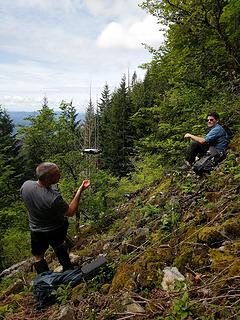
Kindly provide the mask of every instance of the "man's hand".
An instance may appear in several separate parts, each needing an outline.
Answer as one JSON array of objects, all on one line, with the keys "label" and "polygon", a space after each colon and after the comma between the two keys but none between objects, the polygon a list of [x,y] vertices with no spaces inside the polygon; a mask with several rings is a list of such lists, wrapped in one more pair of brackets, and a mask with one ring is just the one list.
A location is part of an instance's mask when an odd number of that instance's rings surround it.
[{"label": "man's hand", "polygon": [[90,185],[90,180],[84,180],[79,188],[79,189],[81,192],[87,189]]},{"label": "man's hand", "polygon": [[66,213],[64,214],[67,216],[72,217],[77,211],[81,195],[82,192],[90,186],[90,180],[84,180],[79,188],[76,193],[72,201],[70,202],[69,207]]},{"label": "man's hand", "polygon": [[202,144],[206,143],[205,138],[193,135],[194,134],[186,133],[184,136],[184,138],[189,138],[193,141],[195,141],[201,144]]}]

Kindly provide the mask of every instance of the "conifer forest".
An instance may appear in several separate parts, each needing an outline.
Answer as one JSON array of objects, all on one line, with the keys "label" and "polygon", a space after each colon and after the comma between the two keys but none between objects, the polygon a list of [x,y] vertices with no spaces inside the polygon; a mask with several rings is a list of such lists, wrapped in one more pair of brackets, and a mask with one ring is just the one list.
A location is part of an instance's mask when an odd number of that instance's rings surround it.
[{"label": "conifer forest", "polygon": [[[146,47],[152,54],[151,61],[140,66],[146,71],[144,80],[139,80],[137,73],[122,75],[117,89],[110,91],[106,73],[106,83],[95,106],[90,96],[83,121],[77,120],[77,111],[72,101],[61,101],[60,114],[56,115],[45,97],[37,114],[28,118],[30,125],[17,128],[17,133],[13,134],[14,124],[3,104],[0,108],[0,273],[19,262],[31,260],[30,236],[26,209],[20,196],[20,188],[24,181],[35,178],[35,167],[44,161],[56,163],[60,167],[61,177],[58,186],[64,199],[69,203],[83,179],[91,179],[91,186],[82,196],[77,215],[69,220],[69,236],[74,243],[71,251],[79,257],[79,264],[104,253],[110,263],[96,277],[73,288],[65,287],[58,291],[58,303],[42,312],[35,312],[30,283],[36,275],[32,268],[25,268],[10,276],[1,278],[0,289],[0,319],[58,319],[61,307],[71,306],[75,316],[68,319],[146,319],[189,320],[240,319],[240,144],[240,0],[147,0],[142,2],[141,8],[157,18],[165,27],[165,43],[158,48]],[[230,132],[230,140],[226,158],[207,175],[198,178],[191,170],[182,169],[189,140],[184,138],[185,133],[190,132],[198,136],[204,136],[207,128],[206,118],[209,111],[216,111],[220,116],[220,124]],[[164,290],[162,283],[165,267],[176,267],[186,280],[177,282],[173,288]],[[49,264],[52,270],[58,265],[49,249]],[[20,290],[8,293],[16,280],[21,282]],[[84,152],[87,148],[98,152]]]}]

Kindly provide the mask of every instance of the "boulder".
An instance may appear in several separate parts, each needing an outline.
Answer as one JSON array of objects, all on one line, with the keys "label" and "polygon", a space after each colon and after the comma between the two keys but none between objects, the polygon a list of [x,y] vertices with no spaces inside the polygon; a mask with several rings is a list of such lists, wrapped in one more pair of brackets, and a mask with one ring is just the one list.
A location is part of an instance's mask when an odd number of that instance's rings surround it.
[{"label": "boulder", "polygon": [[164,274],[163,279],[161,284],[163,289],[167,291],[173,291],[175,287],[177,281],[184,281],[185,279],[185,277],[180,273],[176,267],[165,267],[163,271]]}]

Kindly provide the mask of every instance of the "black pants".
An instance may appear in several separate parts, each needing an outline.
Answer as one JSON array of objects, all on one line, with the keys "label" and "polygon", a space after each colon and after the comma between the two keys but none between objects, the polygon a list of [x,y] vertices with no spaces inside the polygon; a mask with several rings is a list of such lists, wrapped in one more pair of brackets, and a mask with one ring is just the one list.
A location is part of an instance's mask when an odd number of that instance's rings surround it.
[{"label": "black pants", "polygon": [[70,261],[69,255],[67,251],[67,249],[64,243],[67,233],[68,225],[68,221],[66,220],[64,224],[64,225],[57,229],[51,231],[45,232],[41,232],[31,231],[31,240],[32,254],[35,256],[40,256],[44,257],[44,255],[50,245],[52,247],[60,263],[63,267],[63,271],[64,270],[72,269],[72,265]]},{"label": "black pants", "polygon": [[202,144],[196,141],[193,141],[187,150],[187,154],[186,159],[191,165],[195,162],[196,155],[197,156],[200,158],[206,154],[208,152],[209,152],[214,156],[218,155],[219,153],[219,151],[214,147],[207,144]]}]

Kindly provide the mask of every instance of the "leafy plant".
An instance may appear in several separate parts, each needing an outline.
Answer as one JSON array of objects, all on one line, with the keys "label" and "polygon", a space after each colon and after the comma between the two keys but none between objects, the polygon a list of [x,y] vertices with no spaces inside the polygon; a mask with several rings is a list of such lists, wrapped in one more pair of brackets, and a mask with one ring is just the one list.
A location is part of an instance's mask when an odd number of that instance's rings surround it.
[{"label": "leafy plant", "polygon": [[106,265],[106,266],[101,268],[99,272],[91,281],[91,287],[93,291],[98,290],[103,284],[108,282],[112,279],[116,269],[116,263],[112,262],[111,262]]},{"label": "leafy plant", "polygon": [[57,289],[52,291],[51,294],[51,295],[55,296],[58,303],[62,304],[66,304],[67,302],[70,298],[72,291],[71,282],[66,285],[63,284],[58,287]]},{"label": "leafy plant", "polygon": [[141,209],[142,212],[145,218],[150,217],[152,217],[158,214],[159,214],[159,208],[157,208],[157,207],[150,204],[147,205]]},{"label": "leafy plant", "polygon": [[183,296],[179,299],[175,300],[172,305],[171,312],[171,314],[165,319],[170,320],[181,320],[186,319],[190,316],[192,315],[192,311],[191,311],[193,306],[189,299],[189,296],[187,292],[184,292]]}]

